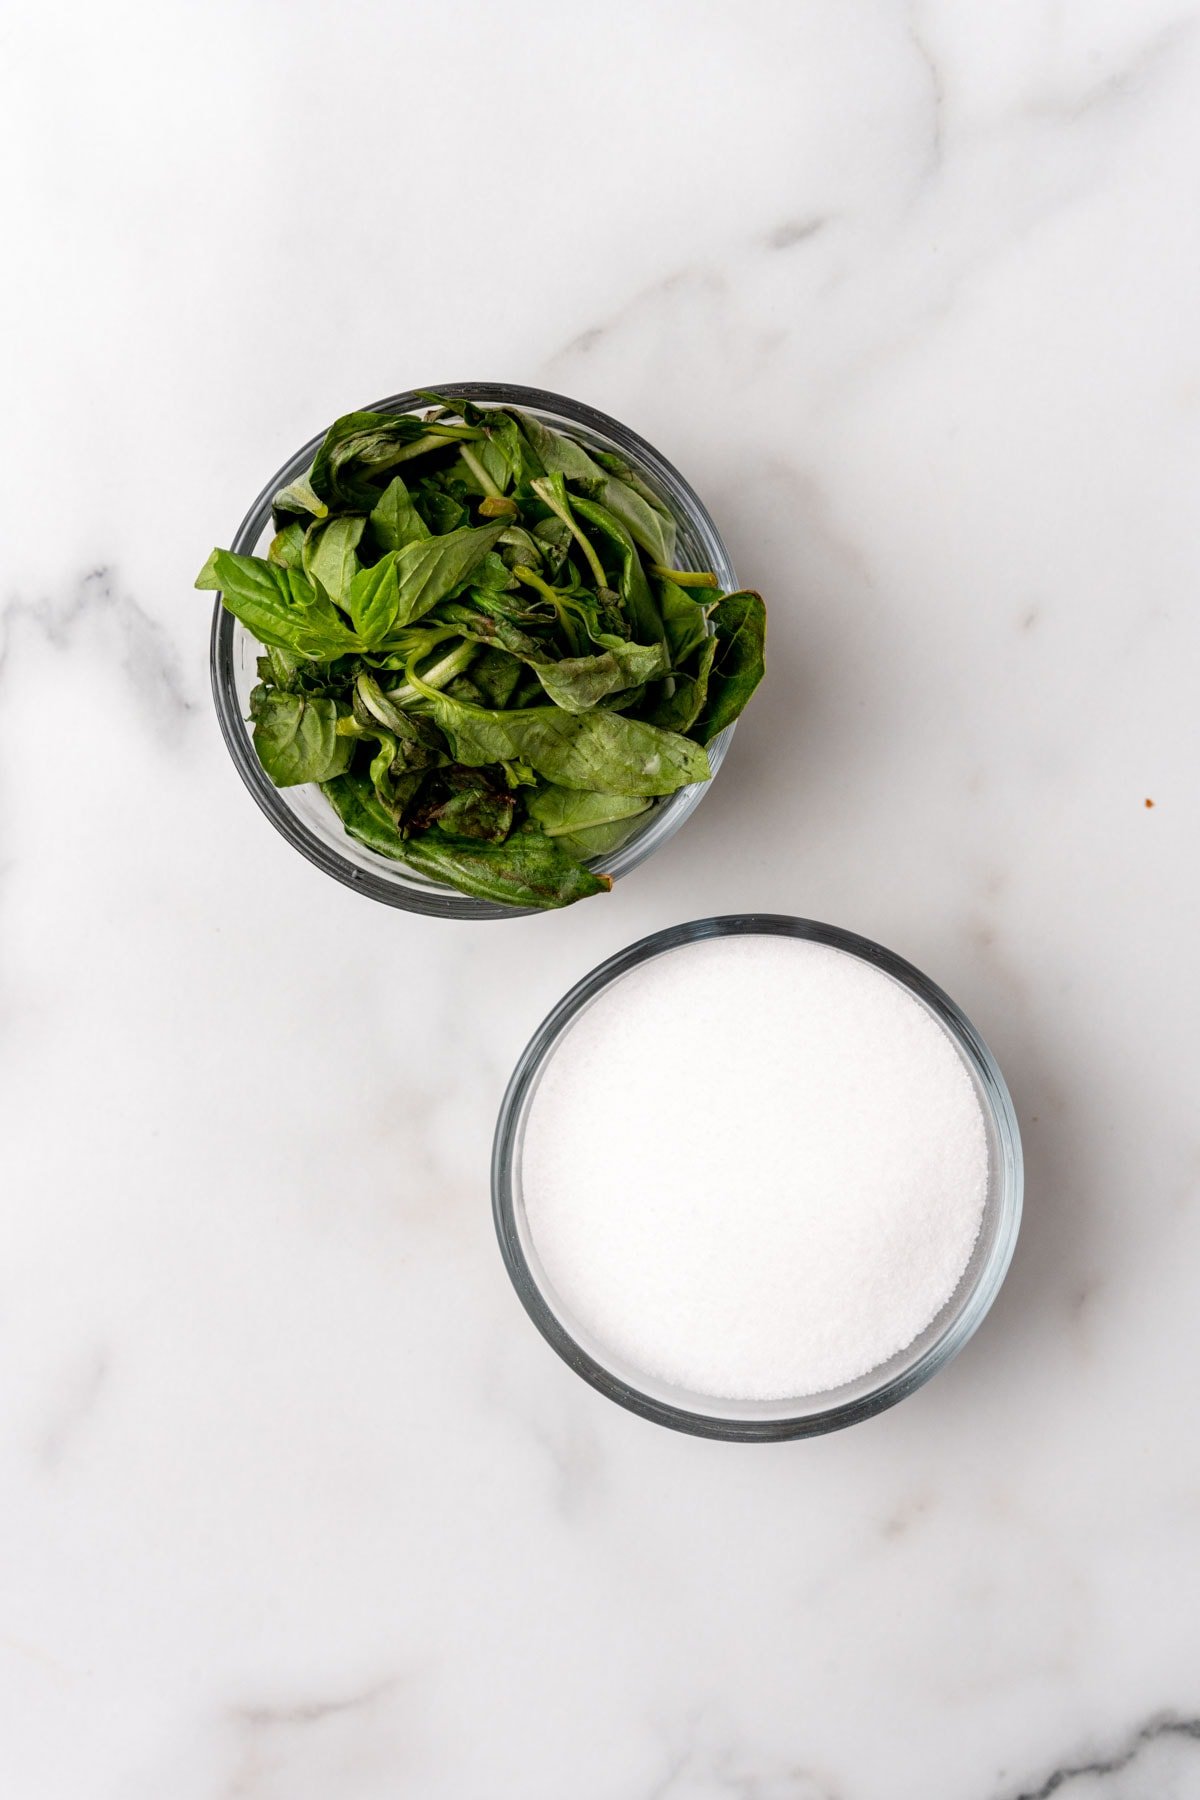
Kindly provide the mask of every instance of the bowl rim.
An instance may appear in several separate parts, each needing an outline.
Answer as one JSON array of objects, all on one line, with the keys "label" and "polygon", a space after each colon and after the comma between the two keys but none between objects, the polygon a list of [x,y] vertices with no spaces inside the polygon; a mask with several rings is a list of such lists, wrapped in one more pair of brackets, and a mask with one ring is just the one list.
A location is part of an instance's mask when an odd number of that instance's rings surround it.
[{"label": "bowl rim", "polygon": [[[1010,1265],[1020,1225],[1023,1200],[1023,1157],[1018,1123],[1008,1087],[983,1037],[952,999],[916,967],[874,941],[832,925],[784,914],[742,913],[691,920],[649,934],[604,960],[578,981],[547,1014],[519,1056],[502,1100],[493,1139],[492,1170],[493,1217],[503,1261],[516,1292],[537,1329],[568,1366],[599,1392],[640,1417],[690,1435],[736,1442],[778,1441],[824,1434],[870,1418],[916,1391],[963,1348],[989,1311]],[[995,1231],[973,1280],[964,1287],[966,1272],[952,1298],[913,1344],[883,1364],[874,1383],[869,1375],[845,1386],[853,1395],[839,1399],[844,1389],[830,1389],[828,1403],[805,1412],[771,1417],[709,1413],[661,1399],[609,1368],[578,1341],[550,1305],[526,1254],[516,1214],[516,1173],[525,1118],[536,1084],[555,1046],[585,1006],[613,982],[637,966],[671,950],[708,938],[729,935],[782,935],[798,937],[848,952],[894,978],[936,1016],[973,1072],[998,1152],[996,1174],[990,1171],[985,1209],[994,1208]]]},{"label": "bowl rim", "polygon": [[[275,828],[307,860],[343,884],[380,902],[422,915],[478,921],[536,916],[549,909],[518,907],[463,894],[448,886],[401,875],[357,863],[349,851],[342,851],[314,835],[269,780],[256,757],[237,696],[233,652],[238,623],[216,595],[210,630],[210,679],[217,719],[226,747],[247,791]],[[641,472],[653,477],[685,524],[702,538],[726,593],[738,587],[733,562],[708,509],[679,470],[650,443],[616,418],[572,397],[519,384],[488,382],[447,382],[390,395],[362,410],[405,412],[418,410],[431,390],[450,398],[531,409],[590,431],[633,457]],[[603,870],[617,882],[665,844],[695,810],[717,777],[736,729],[736,720],[707,745],[711,777],[664,797],[648,811],[645,822],[618,851],[603,859]],[[268,519],[274,493],[308,467],[325,434],[322,430],[291,455],[260,490],[243,517],[230,547],[238,554],[255,554]]]}]

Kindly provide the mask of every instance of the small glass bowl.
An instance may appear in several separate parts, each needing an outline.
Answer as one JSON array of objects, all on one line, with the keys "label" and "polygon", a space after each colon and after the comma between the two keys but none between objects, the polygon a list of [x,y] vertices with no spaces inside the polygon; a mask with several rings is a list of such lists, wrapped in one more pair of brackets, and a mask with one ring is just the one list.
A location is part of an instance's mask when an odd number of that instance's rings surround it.
[{"label": "small glass bowl", "polygon": [[[700,1436],[739,1441],[764,1441],[808,1436],[841,1428],[878,1413],[917,1389],[953,1357],[977,1329],[999,1290],[1013,1253],[1022,1211],[1023,1167],[1018,1125],[1006,1084],[986,1044],[955,1004],[918,970],[879,945],[835,927],[783,915],[749,914],[703,919],[667,929],[640,940],[601,964],[569,991],[543,1022],[520,1057],[502,1103],[494,1141],[492,1172],[493,1210],[502,1256],[521,1301],[546,1340],[582,1378],[618,1404],[666,1427]],[[718,935],[784,934],[828,945],[867,961],[904,987],[950,1035],[976,1088],[984,1116],[988,1146],[989,1176],[980,1232],[967,1267],[950,1301],[912,1344],[863,1377],[832,1390],[790,1400],[730,1401],[670,1386],[625,1363],[574,1320],[543,1272],[527,1224],[521,1182],[523,1138],[532,1099],[550,1057],[581,1014],[604,990],[643,963],[683,945]]]},{"label": "small glass bowl", "polygon": [[[266,776],[255,754],[247,715],[261,647],[217,598],[211,630],[211,681],[221,731],[242,780],[267,818],[296,849],[328,874],[379,901],[426,915],[475,920],[523,916],[532,911],[458,893],[374,852],[350,838],[319,791],[309,785],[277,790]],[[662,500],[677,522],[679,567],[712,569],[725,592],[739,586],[731,559],[706,508],[680,473],[650,445],[619,422],[577,400],[506,383],[439,384],[435,391],[450,397],[519,408],[564,431],[588,447],[619,453]],[[621,848],[595,862],[616,881],[661,847],[699,805],[710,782],[692,785],[656,802]],[[299,449],[268,481],[248,511],[230,547],[239,554],[259,554],[269,539],[272,496],[307,470],[322,439],[318,436]],[[428,405],[418,390],[377,401],[371,410],[408,413]],[[713,779],[725,758],[735,726],[729,726],[707,746]]]}]

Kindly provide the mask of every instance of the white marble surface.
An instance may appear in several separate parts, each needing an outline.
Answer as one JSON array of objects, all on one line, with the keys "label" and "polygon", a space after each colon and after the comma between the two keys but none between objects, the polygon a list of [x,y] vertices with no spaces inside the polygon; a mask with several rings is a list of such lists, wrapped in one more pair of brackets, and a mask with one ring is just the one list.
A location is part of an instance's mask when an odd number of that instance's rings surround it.
[{"label": "white marble surface", "polygon": [[[1193,1048],[1196,1009],[1200,11],[1186,0],[675,4],[18,4],[1,18],[5,207],[0,940],[0,1793],[17,1800],[1173,1800],[1200,1796],[1199,1152]],[[207,693],[208,604],[190,580],[282,456],[336,413],[413,383],[471,377],[533,381],[625,417],[686,469],[774,612],[771,675],[711,796],[683,834],[611,896],[560,915],[481,927],[425,921],[372,905],[307,867],[257,815],[223,750]],[[1027,1137],[1026,1231],[997,1309],[958,1363],[897,1410],[835,1438],[778,1447],[725,1447],[663,1433],[595,1397],[542,1345],[511,1293],[492,1239],[485,1164],[502,1082],[533,1025],[568,983],[620,944],[682,917],[752,907],[808,913],[877,937],[927,969],[977,1018],[1009,1073]]]}]

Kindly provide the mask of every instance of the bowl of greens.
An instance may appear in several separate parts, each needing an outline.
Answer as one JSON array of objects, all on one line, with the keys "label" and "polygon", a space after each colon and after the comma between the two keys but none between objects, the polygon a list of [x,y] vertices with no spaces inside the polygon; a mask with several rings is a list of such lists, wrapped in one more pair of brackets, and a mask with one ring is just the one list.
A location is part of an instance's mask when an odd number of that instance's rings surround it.
[{"label": "bowl of greens", "polygon": [[376,899],[420,913],[461,918],[515,916],[602,893],[667,840],[695,808],[727,752],[735,721],[763,674],[763,600],[739,589],[727,550],[700,499],[663,456],[617,421],[566,397],[500,384],[465,383],[401,394],[343,418],[292,456],[254,500],[229,550],[213,550],[196,584],[217,591],[211,641],[213,691],[223,736],[246,787],[277,829],[319,868]]}]

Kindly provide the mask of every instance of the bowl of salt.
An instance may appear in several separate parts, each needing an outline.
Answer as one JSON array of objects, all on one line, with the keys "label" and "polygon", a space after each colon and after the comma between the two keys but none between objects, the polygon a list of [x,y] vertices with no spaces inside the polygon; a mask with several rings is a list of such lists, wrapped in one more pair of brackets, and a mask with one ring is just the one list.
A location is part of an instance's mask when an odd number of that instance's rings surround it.
[{"label": "bowl of salt", "polygon": [[598,966],[562,999],[536,1032],[516,1066],[499,1114],[493,1156],[493,1202],[500,1247],[518,1295],[542,1335],[579,1375],[614,1401],[657,1423],[698,1435],[748,1442],[813,1435],[863,1420],[916,1390],[964,1346],[993,1302],[1012,1257],[1022,1209],[1022,1158],[1018,1127],[1005,1081],[980,1035],[953,1002],[920,972],[877,944],[830,926],[784,916],[747,914],[696,921],[648,936]]}]

